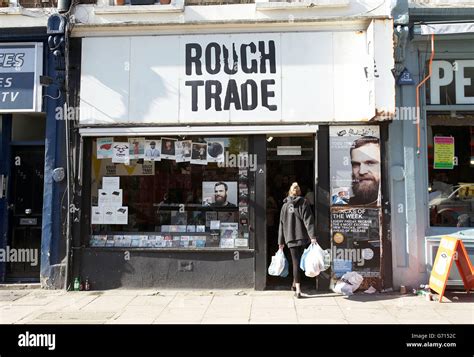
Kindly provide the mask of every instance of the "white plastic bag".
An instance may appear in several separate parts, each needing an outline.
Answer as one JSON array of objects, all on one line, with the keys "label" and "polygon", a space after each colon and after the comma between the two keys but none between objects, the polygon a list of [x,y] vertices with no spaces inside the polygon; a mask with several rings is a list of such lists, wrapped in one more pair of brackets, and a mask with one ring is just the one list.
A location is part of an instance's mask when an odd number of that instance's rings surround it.
[{"label": "white plastic bag", "polygon": [[363,280],[362,276],[356,272],[347,272],[338,280],[333,290],[334,292],[348,296],[352,295],[358,289],[361,284]]},{"label": "white plastic bag", "polygon": [[286,259],[282,250],[278,250],[272,258],[271,263],[268,269],[268,274],[274,276],[280,276],[282,273],[285,267],[285,263]]},{"label": "white plastic bag", "polygon": [[304,261],[305,275],[309,277],[314,277],[319,275],[321,271],[325,271],[325,253],[319,245],[315,244],[312,244],[306,249],[310,249],[306,256]]}]

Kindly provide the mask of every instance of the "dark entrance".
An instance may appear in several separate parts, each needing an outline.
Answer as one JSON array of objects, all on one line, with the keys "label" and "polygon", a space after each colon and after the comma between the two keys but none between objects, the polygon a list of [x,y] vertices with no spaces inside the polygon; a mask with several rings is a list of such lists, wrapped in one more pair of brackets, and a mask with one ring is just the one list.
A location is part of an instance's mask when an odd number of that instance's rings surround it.
[{"label": "dark entrance", "polygon": [[[315,172],[314,168],[315,156],[314,144],[315,140],[314,135],[307,135],[303,136],[281,137],[267,137],[267,175],[266,179],[267,191],[266,211],[267,229],[267,268],[269,265],[272,257],[278,249],[278,232],[280,211],[290,186],[294,182],[298,182],[302,191],[302,195],[310,201],[314,214],[314,202]],[[282,289],[289,290],[292,283],[293,276],[290,268],[289,276],[285,278],[271,276],[267,274],[266,289]],[[315,279],[304,277],[302,281],[302,287],[315,287]],[[289,250],[286,246],[284,252],[291,266],[291,258]],[[301,154],[298,153],[298,147],[301,147]]]},{"label": "dark entrance", "polygon": [[16,259],[22,262],[7,262],[7,281],[24,282],[30,282],[39,281],[42,221],[44,169],[44,146],[12,146],[11,157],[11,187],[8,201],[9,221],[8,247],[16,251]]}]

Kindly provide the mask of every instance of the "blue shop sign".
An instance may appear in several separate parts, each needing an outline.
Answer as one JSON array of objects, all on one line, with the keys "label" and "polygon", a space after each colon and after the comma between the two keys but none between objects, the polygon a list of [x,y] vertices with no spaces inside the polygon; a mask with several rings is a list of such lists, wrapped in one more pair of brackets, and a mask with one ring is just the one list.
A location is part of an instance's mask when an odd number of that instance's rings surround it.
[{"label": "blue shop sign", "polygon": [[39,82],[39,78],[43,70],[43,43],[0,43],[0,113],[17,112],[37,112],[41,111],[42,96]]}]

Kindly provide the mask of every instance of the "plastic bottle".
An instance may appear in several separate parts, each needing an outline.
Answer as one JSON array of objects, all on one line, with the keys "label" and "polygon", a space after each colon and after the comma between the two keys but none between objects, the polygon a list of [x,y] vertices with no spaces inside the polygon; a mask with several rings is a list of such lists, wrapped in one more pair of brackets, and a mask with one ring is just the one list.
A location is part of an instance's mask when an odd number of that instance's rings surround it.
[{"label": "plastic bottle", "polygon": [[74,285],[73,287],[74,291],[79,291],[80,289],[80,281],[78,277],[76,277],[74,281]]}]

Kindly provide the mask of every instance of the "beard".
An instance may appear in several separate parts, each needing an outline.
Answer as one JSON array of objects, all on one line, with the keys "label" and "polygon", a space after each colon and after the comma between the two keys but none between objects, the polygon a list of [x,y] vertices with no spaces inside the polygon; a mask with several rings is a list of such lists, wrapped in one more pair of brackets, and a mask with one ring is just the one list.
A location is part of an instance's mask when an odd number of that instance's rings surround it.
[{"label": "beard", "polygon": [[375,201],[378,199],[379,189],[379,183],[375,178],[357,179],[353,174],[353,183],[352,188],[354,195],[353,200],[352,198],[351,203],[353,202],[356,204],[367,204]]},{"label": "beard", "polygon": [[220,196],[216,195],[215,198],[215,203],[219,205],[223,205],[226,201],[227,200],[227,196]]}]

